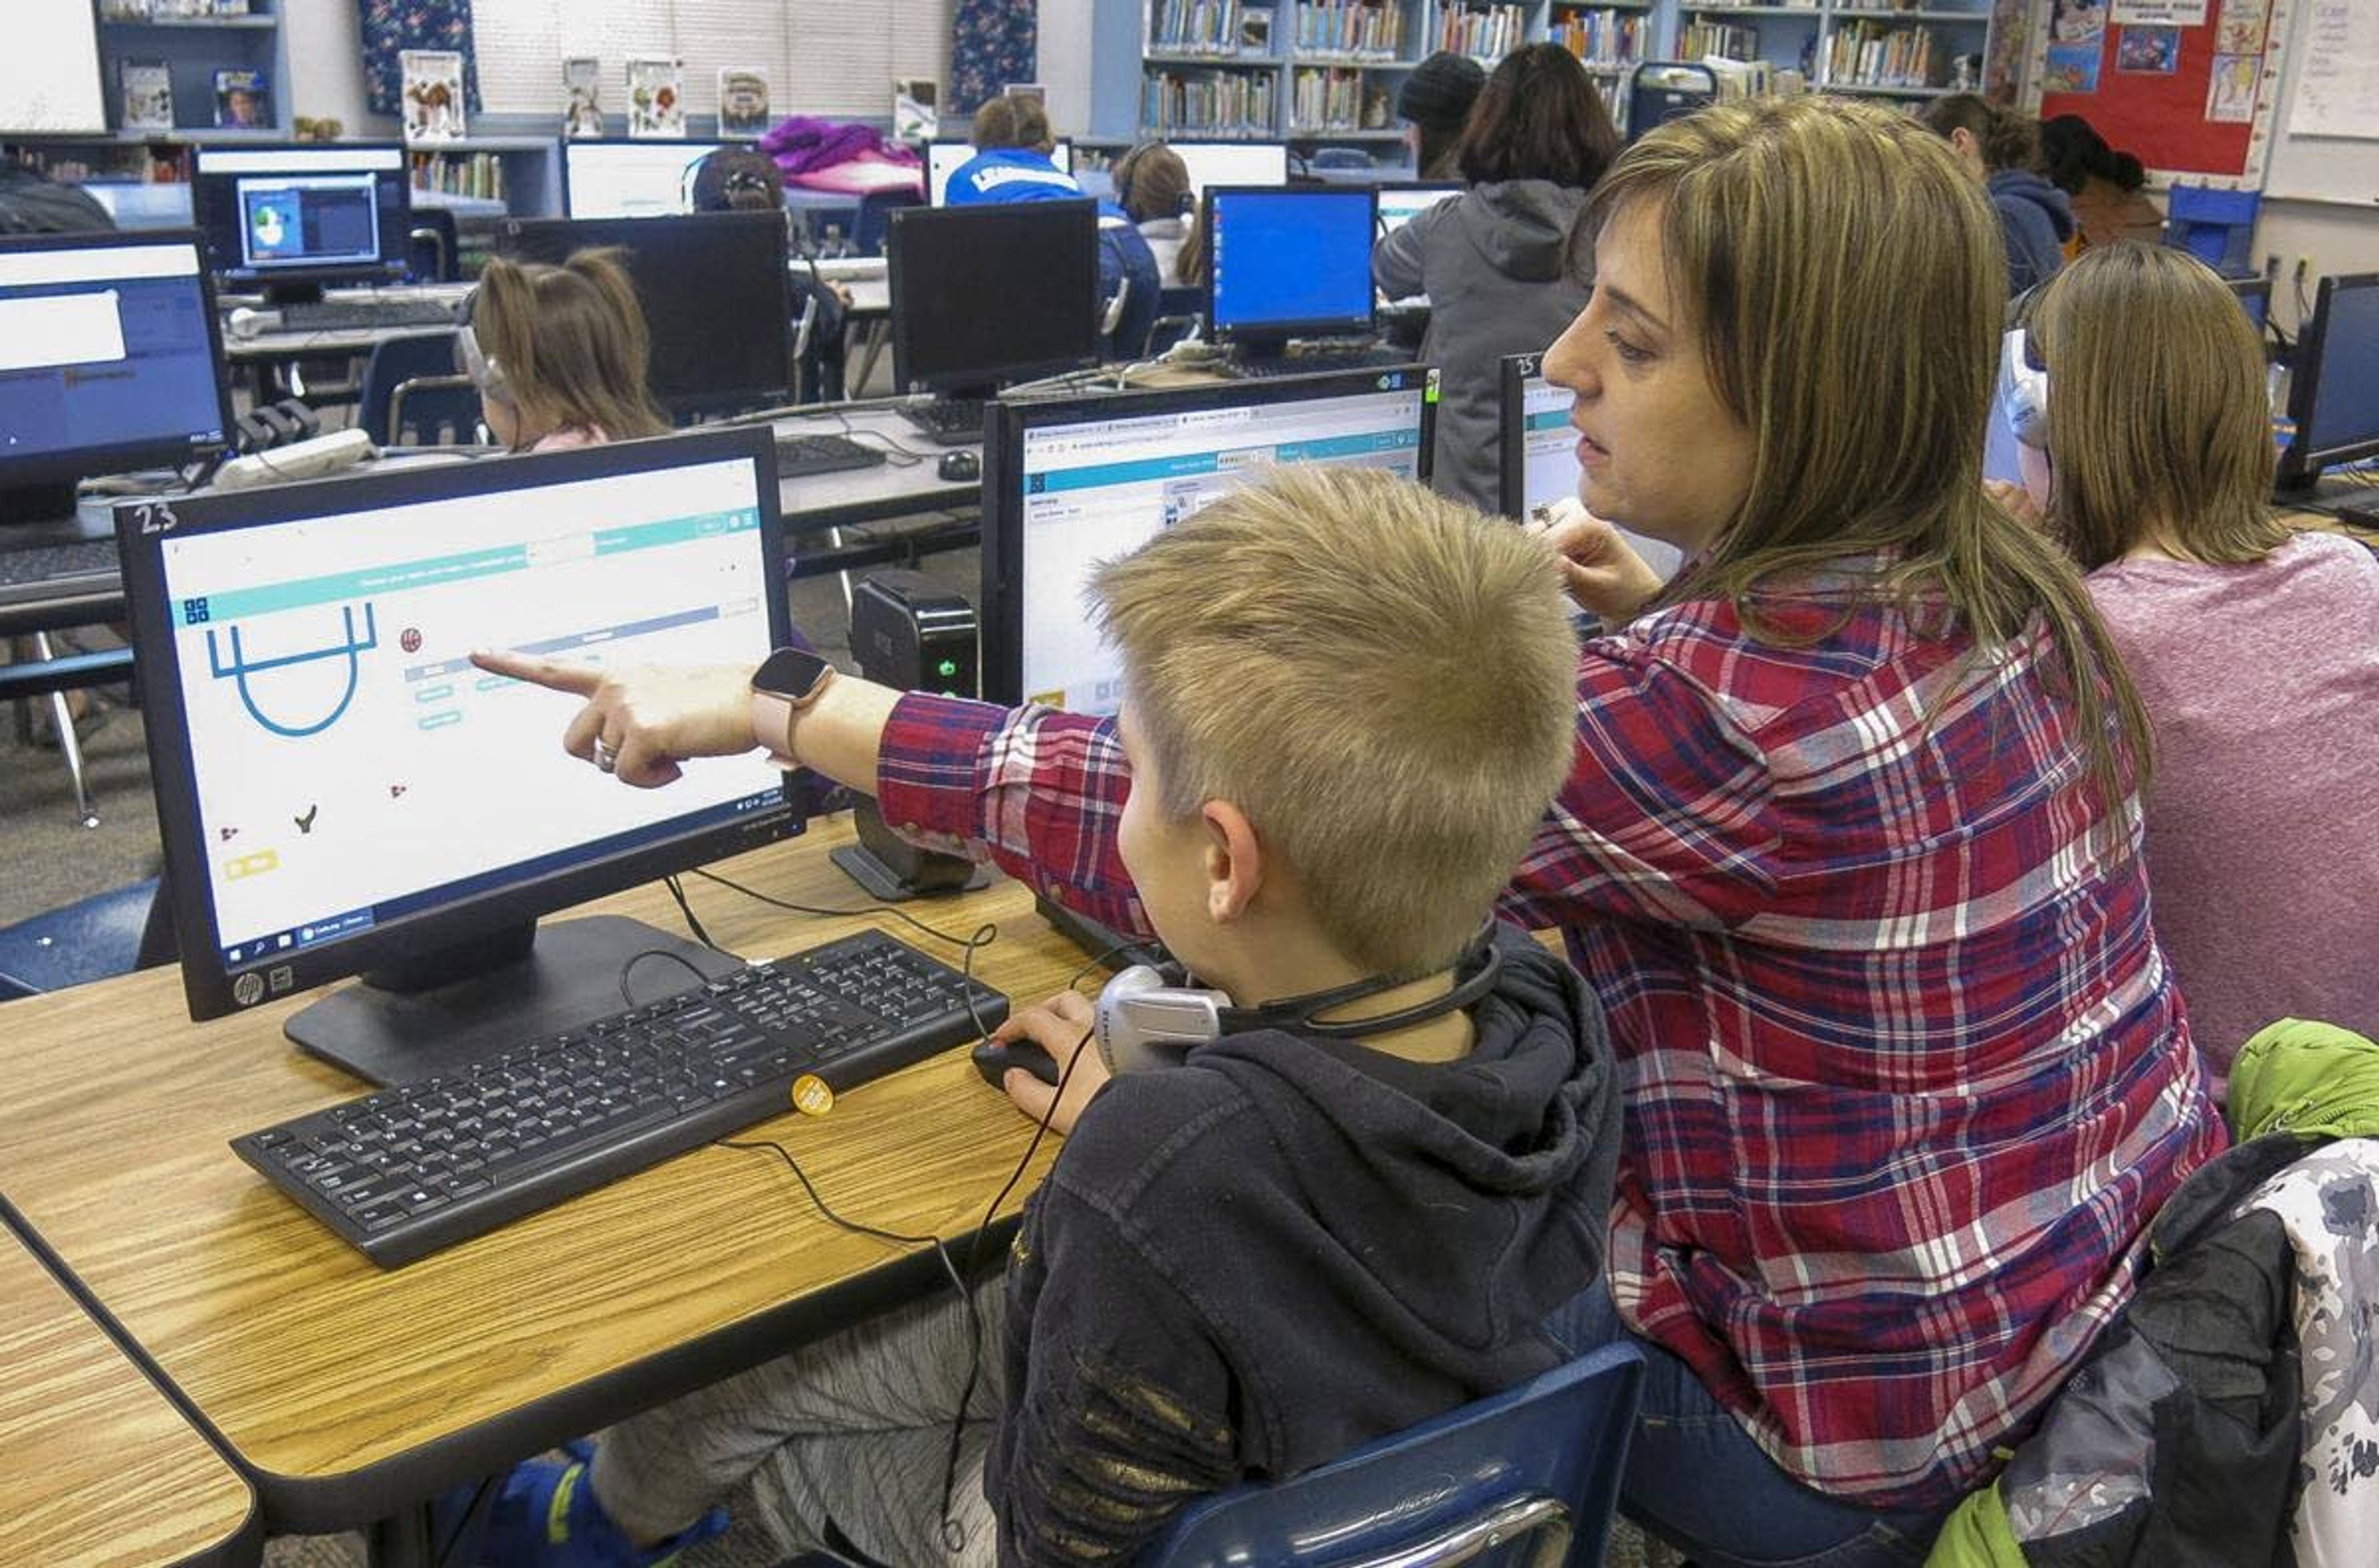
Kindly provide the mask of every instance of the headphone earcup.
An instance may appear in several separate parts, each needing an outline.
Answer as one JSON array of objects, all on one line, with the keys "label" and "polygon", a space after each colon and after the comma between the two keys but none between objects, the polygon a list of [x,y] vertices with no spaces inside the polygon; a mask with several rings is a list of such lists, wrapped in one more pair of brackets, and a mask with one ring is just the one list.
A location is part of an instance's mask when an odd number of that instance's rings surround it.
[{"label": "headphone earcup", "polygon": [[1141,1071],[1177,1065],[1190,1049],[1219,1038],[1224,1031],[1223,1012],[1232,1007],[1228,996],[1218,991],[1172,984],[1164,972],[1148,965],[1134,965],[1115,975],[1102,990],[1094,1005],[1094,1036],[1103,1060],[1111,1073]]},{"label": "headphone earcup", "polygon": [[2019,328],[2004,333],[2000,364],[2000,401],[2013,434],[2022,444],[2046,452],[2048,445],[2047,401],[2049,392],[2047,373],[2032,362],[2026,330]]}]

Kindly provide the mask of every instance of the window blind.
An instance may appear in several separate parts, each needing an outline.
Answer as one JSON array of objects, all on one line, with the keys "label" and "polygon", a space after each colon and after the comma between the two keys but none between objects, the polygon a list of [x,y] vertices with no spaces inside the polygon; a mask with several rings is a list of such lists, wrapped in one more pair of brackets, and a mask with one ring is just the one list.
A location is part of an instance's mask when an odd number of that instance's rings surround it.
[{"label": "window blind", "polygon": [[562,60],[583,55],[601,59],[600,101],[608,115],[625,113],[625,61],[635,54],[682,58],[687,113],[715,115],[719,69],[756,68],[768,77],[772,117],[797,112],[882,119],[889,115],[893,77],[925,76],[947,81],[954,0],[476,0],[473,19],[485,112],[560,116],[564,100]]}]

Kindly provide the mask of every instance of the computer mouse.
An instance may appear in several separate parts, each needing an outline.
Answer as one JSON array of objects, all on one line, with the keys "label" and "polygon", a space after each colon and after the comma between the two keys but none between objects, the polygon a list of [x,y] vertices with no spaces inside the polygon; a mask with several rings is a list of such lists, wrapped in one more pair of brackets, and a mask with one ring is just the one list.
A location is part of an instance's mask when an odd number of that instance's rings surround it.
[{"label": "computer mouse", "polygon": [[982,460],[974,452],[968,450],[954,450],[945,453],[939,458],[936,470],[938,477],[944,481],[955,483],[979,482],[982,477]]},{"label": "computer mouse", "polygon": [[1055,1088],[1059,1082],[1059,1070],[1054,1059],[1038,1045],[1026,1040],[1004,1042],[985,1042],[973,1048],[971,1058],[984,1080],[994,1088],[1004,1090],[1005,1074],[1012,1067],[1021,1067],[1044,1083]]}]

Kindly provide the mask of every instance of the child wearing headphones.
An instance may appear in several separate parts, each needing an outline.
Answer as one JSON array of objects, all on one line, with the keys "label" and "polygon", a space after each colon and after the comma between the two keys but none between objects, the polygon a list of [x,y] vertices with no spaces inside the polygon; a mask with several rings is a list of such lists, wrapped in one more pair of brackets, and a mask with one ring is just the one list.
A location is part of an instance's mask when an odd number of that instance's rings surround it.
[{"label": "child wearing headphones", "polygon": [[[1617,1082],[1599,1009],[1575,972],[1533,942],[1489,925],[1490,908],[1573,759],[1576,645],[1552,558],[1519,532],[1369,468],[1304,465],[1224,498],[1093,576],[1092,590],[1128,691],[1118,733],[1135,778],[1118,831],[1145,921],[1198,980],[1126,972],[1094,1005],[1072,990],[1013,1014],[994,1039],[1045,1061],[1062,1093],[1019,1067],[1004,1075],[1008,1096],[1068,1135],[1053,1171],[1028,1203],[1005,1277],[974,1296],[996,1351],[966,1411],[956,1494],[944,1493],[954,1413],[972,1382],[966,1304],[945,1293],[611,1429],[582,1468],[537,1461],[507,1479],[496,1529],[540,1553],[494,1562],[649,1562],[714,1526],[713,1502],[745,1485],[782,1550],[815,1548],[831,1526],[871,1560],[902,1564],[1128,1562],[1197,1497],[1250,1479],[1278,1479],[1555,1366],[1564,1355],[1540,1326],[1567,1298],[1599,1285],[1616,1153]],[[484,667],[587,694],[596,670],[484,654]],[[749,697],[711,717],[707,744],[749,746],[755,720]],[[579,1543],[570,1558],[547,1544],[550,1519]]]},{"label": "child wearing headphones", "polygon": [[481,392],[484,423],[497,442],[513,452],[563,450],[665,433],[671,427],[647,391],[648,329],[620,251],[602,249],[578,251],[561,267],[491,259],[482,275],[456,346],[463,368]]},{"label": "child wearing headphones", "polygon": [[[841,285],[819,276],[814,264],[794,271],[790,282],[806,328],[798,332],[796,402],[838,402],[845,396],[846,335],[851,296]],[[696,165],[688,193],[694,211],[783,211],[785,205],[783,173],[773,158],[755,148],[728,148],[707,154]],[[796,253],[808,254],[807,242],[797,237]]]},{"label": "child wearing headphones", "polygon": [[1201,284],[1204,276],[1204,246],[1196,225],[1195,199],[1187,165],[1179,154],[1161,140],[1139,144],[1125,153],[1112,170],[1115,200],[1137,226],[1156,259],[1161,283],[1168,287]]},{"label": "child wearing headphones", "polygon": [[2009,369],[2036,504],[2029,509],[2073,550],[2148,713],[2159,755],[2144,814],[2156,934],[2181,984],[2196,1042],[2221,1092],[2229,1064],[2251,1033],[2287,1016],[2330,1020],[2368,1031],[2379,1023],[2379,969],[2349,957],[2370,949],[2369,899],[2379,883],[2379,563],[2358,543],[2326,532],[2291,532],[2269,509],[2275,461],[2264,357],[2256,331],[2224,282],[2184,251],[2126,240],[2087,250],[2040,291],[2026,328],[2010,334]]}]

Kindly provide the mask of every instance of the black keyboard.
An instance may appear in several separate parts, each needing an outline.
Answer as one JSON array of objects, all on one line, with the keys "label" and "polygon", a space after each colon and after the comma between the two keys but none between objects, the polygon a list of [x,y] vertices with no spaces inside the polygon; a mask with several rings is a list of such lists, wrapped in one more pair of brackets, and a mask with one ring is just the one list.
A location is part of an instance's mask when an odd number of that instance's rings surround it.
[{"label": "black keyboard", "polygon": [[930,403],[902,405],[900,415],[938,445],[963,445],[978,443],[983,438],[984,415],[982,402],[937,400]]},{"label": "black keyboard", "polygon": [[116,577],[121,572],[116,542],[111,537],[0,551],[0,586],[30,586],[85,577]]},{"label": "black keyboard", "polygon": [[382,1268],[401,1265],[787,1111],[792,1081],[812,1073],[839,1092],[978,1037],[1008,1015],[1005,996],[890,937],[873,931],[821,946],[509,1051],[460,1071],[391,1088],[231,1140],[240,1157]]},{"label": "black keyboard", "polygon": [[383,300],[347,300],[293,303],[281,308],[282,327],[288,332],[354,330],[418,326],[454,326],[456,314],[453,306],[436,299],[401,298]]},{"label": "black keyboard", "polygon": [[779,477],[789,478],[875,466],[886,462],[886,452],[838,434],[779,437],[776,441]]},{"label": "black keyboard", "polygon": [[1414,355],[1389,347],[1366,347],[1327,351],[1301,352],[1279,357],[1239,357],[1227,360],[1222,368],[1229,376],[1238,379],[1262,379],[1376,368],[1407,368],[1416,363]]}]

